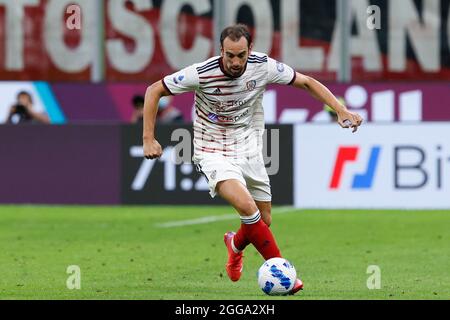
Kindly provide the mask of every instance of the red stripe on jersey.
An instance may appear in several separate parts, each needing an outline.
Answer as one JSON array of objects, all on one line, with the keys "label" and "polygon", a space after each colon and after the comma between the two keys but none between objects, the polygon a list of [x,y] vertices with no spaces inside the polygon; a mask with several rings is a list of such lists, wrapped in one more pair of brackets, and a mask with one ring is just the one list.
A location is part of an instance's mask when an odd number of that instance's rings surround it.
[{"label": "red stripe on jersey", "polygon": [[[206,118],[201,114],[196,111],[197,116],[206,121],[209,123],[213,124],[217,124],[213,122],[206,117]],[[206,125],[204,124],[202,123],[202,125]]]},{"label": "red stripe on jersey", "polygon": [[216,75],[214,76],[201,76],[198,78],[203,79],[209,79],[217,78],[221,78],[225,77],[222,75]]},{"label": "red stripe on jersey", "polygon": [[[202,94],[206,95],[217,96],[226,96],[240,94],[244,93],[248,93],[248,90],[244,90],[242,91],[226,93],[211,93],[203,92],[202,90]],[[213,86],[212,88],[214,88]]]},{"label": "red stripe on jersey", "polygon": [[234,80],[235,79],[225,78],[218,78],[220,79],[215,79],[208,81],[199,81],[199,84],[204,85],[210,84],[211,83],[224,81],[222,82],[229,82]]},{"label": "red stripe on jersey", "polygon": [[207,130],[203,128],[194,128],[194,131],[202,135],[206,135],[217,138],[222,138],[227,137],[227,134],[224,132],[209,130]]},{"label": "red stripe on jersey", "polygon": [[[200,141],[210,143],[214,143],[216,140],[212,137],[208,137],[202,134],[194,134],[194,138],[195,140],[199,140],[200,138]],[[198,136],[199,135],[201,136]]]},{"label": "red stripe on jersey", "polygon": [[239,86],[237,85],[218,85],[220,86],[216,86],[202,87],[202,89],[218,88],[233,88]]},{"label": "red stripe on jersey", "polygon": [[229,138],[226,138],[231,135],[229,134],[223,133],[212,131],[214,130],[207,130],[202,128],[202,130],[201,130],[198,128],[194,128],[194,132],[198,133],[200,135],[210,137],[217,139],[219,139],[222,141],[228,141],[233,139],[233,137]]},{"label": "red stripe on jersey", "polygon": [[[228,126],[232,126],[237,124],[234,122],[230,123],[222,122],[214,122],[212,121],[208,118],[206,118],[201,114],[197,112],[195,113],[202,119],[206,121],[211,124],[213,124],[219,126],[224,126],[222,127]],[[203,122],[202,125],[204,125]]]},{"label": "red stripe on jersey", "polygon": [[197,119],[196,120],[195,122],[203,126],[206,124],[202,122]]},{"label": "red stripe on jersey", "polygon": [[224,137],[214,137],[211,135],[206,134],[202,133],[198,133],[198,130],[197,133],[199,135],[194,135],[194,139],[209,143],[213,143],[217,145],[219,145],[223,147],[237,146],[239,142],[235,139],[224,139]]},{"label": "red stripe on jersey", "polygon": [[204,112],[201,107],[199,106],[201,105],[196,105],[197,108],[195,109],[201,111],[207,118],[208,114],[206,112],[205,114],[205,110]]},{"label": "red stripe on jersey", "polygon": [[202,93],[206,95],[217,96],[226,96],[240,93],[242,92],[232,93],[208,93],[204,92]]},{"label": "red stripe on jersey", "polygon": [[200,146],[198,147],[201,148],[201,151],[206,152],[213,152],[211,153],[220,152],[233,152],[233,150],[231,150],[223,148],[212,148]]},{"label": "red stripe on jersey", "polygon": [[213,151],[203,150],[203,148],[197,147],[194,149],[200,150],[202,152],[211,153],[215,153],[215,151]]}]

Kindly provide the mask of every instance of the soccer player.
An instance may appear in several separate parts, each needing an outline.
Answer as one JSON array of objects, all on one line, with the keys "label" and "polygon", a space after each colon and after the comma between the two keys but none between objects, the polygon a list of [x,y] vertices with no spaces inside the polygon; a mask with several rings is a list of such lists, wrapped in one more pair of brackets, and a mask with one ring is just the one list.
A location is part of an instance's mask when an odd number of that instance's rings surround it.
[{"label": "soccer player", "polygon": [[[262,156],[262,135],[264,128],[262,100],[266,85],[273,83],[288,85],[307,90],[310,94],[335,110],[338,116],[338,123],[344,128],[352,128],[354,133],[362,122],[362,118],[357,114],[348,111],[325,86],[312,78],[295,71],[290,67],[267,56],[267,54],[252,51],[252,38],[246,26],[239,24],[225,28],[221,34],[221,55],[187,67],[152,84],[147,90],[145,96],[143,138],[144,156],[148,159],[154,159],[162,156],[162,149],[155,137],[154,133],[158,102],[162,96],[179,94],[190,91],[195,92],[194,146],[193,162],[208,180],[211,196],[218,194],[235,208],[240,215],[241,225],[237,232],[227,232],[223,237],[228,251],[227,274],[232,281],[238,281],[241,275],[243,266],[243,251],[247,245],[252,244],[259,252],[265,260],[282,256],[270,228],[271,222],[271,191],[269,179]],[[298,278],[290,294],[298,292],[304,285]]]}]

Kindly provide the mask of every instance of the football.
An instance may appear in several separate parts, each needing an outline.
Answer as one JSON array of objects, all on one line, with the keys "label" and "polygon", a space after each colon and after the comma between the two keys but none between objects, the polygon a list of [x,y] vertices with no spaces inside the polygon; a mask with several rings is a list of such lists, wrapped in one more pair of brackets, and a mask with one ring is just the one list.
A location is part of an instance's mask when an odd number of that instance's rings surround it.
[{"label": "football", "polygon": [[283,258],[271,258],[263,263],[261,267],[259,268],[257,276],[258,278],[258,284],[262,291],[268,295],[287,295],[292,289],[297,278],[297,273],[295,267],[287,260]]}]

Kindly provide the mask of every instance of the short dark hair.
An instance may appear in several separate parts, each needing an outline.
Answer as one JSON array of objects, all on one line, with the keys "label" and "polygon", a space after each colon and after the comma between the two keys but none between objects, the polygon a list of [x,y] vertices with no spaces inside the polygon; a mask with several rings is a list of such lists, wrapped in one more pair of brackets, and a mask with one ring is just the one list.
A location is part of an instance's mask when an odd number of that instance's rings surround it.
[{"label": "short dark hair", "polygon": [[30,93],[26,91],[22,90],[24,91],[20,91],[17,95],[17,99],[18,98],[23,95],[26,95],[29,99],[31,103],[33,103],[33,99]]},{"label": "short dark hair", "polygon": [[249,30],[246,25],[242,24],[235,24],[224,29],[221,34],[220,39],[220,43],[223,48],[223,43],[225,39],[225,38],[229,37],[232,41],[239,41],[240,37],[244,37],[248,40],[248,44],[249,48],[252,42],[252,36]]}]

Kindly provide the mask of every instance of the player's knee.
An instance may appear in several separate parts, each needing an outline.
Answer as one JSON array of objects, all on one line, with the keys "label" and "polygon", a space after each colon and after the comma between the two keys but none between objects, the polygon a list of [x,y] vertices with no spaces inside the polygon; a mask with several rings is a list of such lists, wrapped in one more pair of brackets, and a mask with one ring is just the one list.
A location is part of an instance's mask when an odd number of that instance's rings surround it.
[{"label": "player's knee", "polygon": [[271,226],[272,218],[270,212],[264,212],[266,213],[262,213],[262,218],[265,224],[269,227]]},{"label": "player's knee", "polygon": [[241,201],[238,205],[237,209],[241,215],[248,216],[250,216],[254,214],[258,209],[253,199],[248,199]]}]

